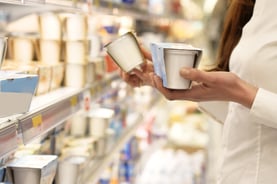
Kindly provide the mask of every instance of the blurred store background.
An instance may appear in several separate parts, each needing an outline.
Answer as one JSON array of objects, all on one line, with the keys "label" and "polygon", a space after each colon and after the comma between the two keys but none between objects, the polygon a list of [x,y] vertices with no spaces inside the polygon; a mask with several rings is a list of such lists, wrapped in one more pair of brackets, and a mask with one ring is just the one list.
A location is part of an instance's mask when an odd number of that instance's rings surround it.
[{"label": "blurred store background", "polygon": [[[204,112],[200,111],[197,103],[186,101],[168,101],[152,88],[148,87],[132,88],[119,78],[117,65],[108,58],[103,46],[128,31],[134,32],[142,45],[148,49],[151,42],[169,42],[186,43],[204,49],[200,67],[205,68],[214,65],[218,43],[227,6],[227,0],[32,0],[0,0],[0,37],[8,37],[6,54],[1,66],[1,72],[16,71],[20,73],[37,75],[39,81],[28,112],[14,114],[0,118],[0,182],[19,184],[165,184],[216,184],[217,160],[220,154],[221,124]],[[52,155],[57,157],[43,165],[45,155]],[[8,103],[12,106],[16,106],[22,102],[14,100]],[[30,163],[26,157],[37,155],[42,157],[31,157],[34,163]],[[0,107],[5,108],[7,104],[0,103]]]}]

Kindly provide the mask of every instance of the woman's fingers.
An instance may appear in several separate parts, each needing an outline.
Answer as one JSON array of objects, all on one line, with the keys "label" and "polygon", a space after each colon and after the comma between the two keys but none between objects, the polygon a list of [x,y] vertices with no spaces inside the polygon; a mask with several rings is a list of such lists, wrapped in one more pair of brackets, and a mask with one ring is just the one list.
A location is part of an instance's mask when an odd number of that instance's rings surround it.
[{"label": "woman's fingers", "polygon": [[180,75],[186,79],[193,81],[205,83],[210,84],[215,83],[217,80],[217,75],[213,75],[216,73],[212,72],[207,72],[196,69],[190,68],[185,68],[185,67],[180,70]]},{"label": "woman's fingers", "polygon": [[157,76],[154,76],[154,87],[158,89],[158,91],[164,95],[168,100],[175,100],[180,99],[180,98],[181,92],[183,96],[183,90],[181,91],[166,89],[168,88],[163,87],[163,84],[161,78]]},{"label": "woman's fingers", "polygon": [[152,61],[152,57],[150,52],[143,47],[140,47],[142,52],[144,56],[147,60]]},{"label": "woman's fingers", "polygon": [[141,80],[134,74],[130,74],[125,72],[121,70],[120,71],[120,75],[123,80],[133,87],[139,87],[141,82]]},{"label": "woman's fingers", "polygon": [[137,70],[136,68],[132,70],[132,73],[142,80],[144,80],[144,73],[138,69]]},{"label": "woman's fingers", "polygon": [[163,87],[163,84],[161,78],[157,76],[155,76],[154,79],[155,83],[154,87],[158,89],[168,100],[189,100],[193,101],[210,100],[205,98],[210,95],[206,94],[207,90],[207,88],[203,85],[199,84],[194,86],[190,89],[178,90],[170,89]]},{"label": "woman's fingers", "polygon": [[124,71],[120,70],[120,76],[124,81],[128,82],[128,76],[126,76],[126,73]]}]

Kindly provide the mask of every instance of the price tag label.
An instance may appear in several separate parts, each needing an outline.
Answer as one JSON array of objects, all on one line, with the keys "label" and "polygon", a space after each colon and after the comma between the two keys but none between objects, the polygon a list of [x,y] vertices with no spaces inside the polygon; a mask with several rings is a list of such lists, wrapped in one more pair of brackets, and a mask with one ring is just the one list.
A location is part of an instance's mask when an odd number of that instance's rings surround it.
[{"label": "price tag label", "polygon": [[76,106],[78,102],[78,97],[77,96],[73,96],[70,100],[71,107],[72,106]]},{"label": "price tag label", "polygon": [[40,114],[38,115],[33,117],[32,120],[33,127],[37,127],[41,125],[42,123],[42,115]]}]

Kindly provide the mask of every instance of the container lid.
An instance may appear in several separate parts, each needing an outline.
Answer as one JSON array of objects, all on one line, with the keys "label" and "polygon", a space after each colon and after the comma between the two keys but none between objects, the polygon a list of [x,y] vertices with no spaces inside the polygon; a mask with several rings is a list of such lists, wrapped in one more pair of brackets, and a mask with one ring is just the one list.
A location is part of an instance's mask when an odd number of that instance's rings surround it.
[{"label": "container lid", "polygon": [[96,109],[92,109],[89,113],[89,117],[104,118],[112,118],[112,117],[114,114],[114,110],[106,108],[94,108]]},{"label": "container lid", "polygon": [[42,168],[46,166],[52,162],[58,159],[56,155],[28,155],[26,156],[25,156],[15,160],[7,165],[9,166],[7,167],[20,168]]},{"label": "container lid", "polygon": [[189,44],[183,43],[174,43],[162,42],[160,43],[150,43],[154,46],[161,49],[167,49],[182,50],[187,50],[202,51],[202,49],[195,47]]},{"label": "container lid", "polygon": [[196,50],[192,50],[178,49],[173,49],[169,48],[171,49],[165,48],[164,52],[166,53],[170,53],[174,54],[178,55],[176,54],[181,55],[194,55],[200,52]]},{"label": "container lid", "polygon": [[87,157],[81,156],[72,156],[67,158],[63,161],[68,162],[72,164],[79,164],[77,165],[85,163],[87,161]]},{"label": "container lid", "polygon": [[105,47],[106,49],[111,45],[112,45],[116,42],[118,41],[127,38],[125,37],[130,35],[132,38],[135,38],[135,34],[133,32],[129,31],[130,32],[127,32],[113,40],[114,41],[107,43],[108,44],[104,45],[104,49]]}]

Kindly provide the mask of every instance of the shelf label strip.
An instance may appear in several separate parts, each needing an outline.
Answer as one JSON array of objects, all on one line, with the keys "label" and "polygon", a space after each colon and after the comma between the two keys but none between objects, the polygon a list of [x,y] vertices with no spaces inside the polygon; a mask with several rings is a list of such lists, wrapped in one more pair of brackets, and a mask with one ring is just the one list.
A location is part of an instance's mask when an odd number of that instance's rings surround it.
[{"label": "shelf label strip", "polygon": [[72,107],[76,106],[78,102],[78,97],[77,96],[73,96],[70,100],[70,103]]},{"label": "shelf label strip", "polygon": [[37,127],[41,125],[42,123],[42,115],[40,114],[38,115],[33,117],[32,120],[33,127]]}]

